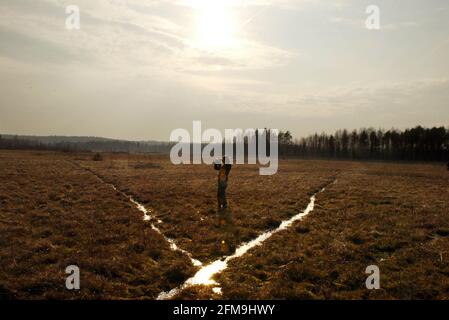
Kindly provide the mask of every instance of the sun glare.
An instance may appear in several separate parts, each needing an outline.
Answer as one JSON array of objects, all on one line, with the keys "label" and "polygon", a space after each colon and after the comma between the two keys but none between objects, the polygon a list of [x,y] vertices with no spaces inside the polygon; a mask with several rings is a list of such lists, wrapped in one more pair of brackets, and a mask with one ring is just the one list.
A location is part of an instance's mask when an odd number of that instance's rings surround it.
[{"label": "sun glare", "polygon": [[199,0],[194,2],[197,12],[197,26],[194,44],[201,49],[209,50],[231,48],[237,46],[237,40],[235,37],[235,23],[231,14],[229,8],[226,4],[227,0]]}]

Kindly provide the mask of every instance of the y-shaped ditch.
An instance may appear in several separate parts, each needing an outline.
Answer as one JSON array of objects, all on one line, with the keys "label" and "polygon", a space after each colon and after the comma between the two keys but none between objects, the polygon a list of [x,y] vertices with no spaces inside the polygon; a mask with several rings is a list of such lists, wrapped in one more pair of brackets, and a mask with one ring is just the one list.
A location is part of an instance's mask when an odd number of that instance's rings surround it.
[{"label": "y-shaped ditch", "polygon": [[213,292],[220,294],[221,292],[221,288],[217,282],[213,278],[213,277],[226,269],[229,261],[242,256],[251,249],[261,244],[275,234],[290,227],[294,222],[302,219],[313,211],[315,206],[316,196],[320,193],[324,192],[328,186],[336,182],[336,179],[324,187],[319,191],[312,195],[308,205],[304,211],[299,213],[288,220],[283,221],[278,228],[264,233],[260,235],[256,238],[248,242],[241,244],[232,255],[219,259],[201,268],[193,277],[188,279],[182,285],[167,292],[161,292],[158,296],[157,300],[162,300],[171,299],[185,289],[192,286],[197,285],[214,286]]},{"label": "y-shaped ditch", "polygon": [[[247,253],[250,249],[260,245],[265,241],[275,234],[290,227],[294,222],[302,219],[314,210],[316,200],[316,196],[320,193],[324,192],[329,185],[336,183],[336,179],[328,184],[320,190],[311,196],[308,205],[305,210],[287,220],[283,221],[278,228],[266,232],[260,235],[256,238],[248,242],[241,244],[236,250],[234,254],[218,259],[207,265],[203,266],[202,262],[192,257],[192,254],[178,247],[173,239],[167,237],[152,223],[151,228],[162,235],[166,241],[170,244],[170,248],[175,251],[178,251],[186,255],[191,261],[194,266],[201,267],[199,271],[192,277],[185,281],[182,285],[167,292],[161,292],[156,299],[161,300],[171,299],[185,289],[197,285],[213,286],[213,292],[220,294],[222,289],[217,282],[212,278],[226,269],[228,265],[229,261],[242,256]],[[151,210],[147,209],[144,205],[136,200],[130,195],[120,190],[113,184],[107,181],[91,169],[80,166],[79,167],[93,174],[98,180],[107,185],[111,186],[115,191],[119,192],[135,205],[137,209],[144,214],[143,219],[148,222],[154,218],[151,215]],[[159,220],[159,223],[163,222]]]}]

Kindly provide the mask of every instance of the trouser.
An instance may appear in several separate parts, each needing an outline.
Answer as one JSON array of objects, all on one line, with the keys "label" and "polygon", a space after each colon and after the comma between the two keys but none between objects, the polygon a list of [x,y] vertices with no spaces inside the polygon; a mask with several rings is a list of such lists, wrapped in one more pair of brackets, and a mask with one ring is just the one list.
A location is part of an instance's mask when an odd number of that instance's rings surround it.
[{"label": "trouser", "polygon": [[218,184],[218,190],[217,194],[218,206],[219,209],[223,208],[227,208],[226,190],[227,186],[227,182],[225,181],[220,181]]}]

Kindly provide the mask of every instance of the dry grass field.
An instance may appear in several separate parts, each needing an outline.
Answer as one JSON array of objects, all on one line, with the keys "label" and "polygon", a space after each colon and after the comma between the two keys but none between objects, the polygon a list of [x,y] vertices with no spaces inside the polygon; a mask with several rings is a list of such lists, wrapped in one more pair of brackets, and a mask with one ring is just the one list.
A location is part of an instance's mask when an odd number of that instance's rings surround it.
[{"label": "dry grass field", "polygon": [[335,179],[344,164],[325,162],[312,162],[302,163],[295,161],[287,161],[282,164],[278,174],[271,176],[260,176],[257,166],[234,166],[230,175],[230,185],[228,189],[229,208],[229,219],[219,219],[217,215],[216,184],[216,173],[211,166],[197,165],[174,166],[165,158],[157,158],[145,156],[109,155],[104,161],[78,160],[74,162],[93,171],[106,181],[115,185],[120,190],[131,195],[153,211],[156,220],[164,221],[158,227],[169,237],[177,240],[181,247],[192,253],[194,257],[204,262],[213,260],[225,254],[219,244],[224,240],[229,244],[229,250],[241,243],[252,239],[265,230],[276,227],[284,220],[304,209],[307,205],[310,195]]},{"label": "dry grass field", "polygon": [[[150,224],[142,220],[142,213],[135,208],[125,196],[102,183],[90,173],[73,165],[66,156],[58,154],[29,152],[0,152],[0,298],[25,298],[72,299],[155,298],[159,292],[179,284],[195,271],[188,258],[178,252],[172,251],[162,236],[151,229]],[[73,263],[81,269],[81,291],[70,291],[65,289],[65,268]]]},{"label": "dry grass field", "polygon": [[[186,299],[211,298],[238,299],[449,299],[449,174],[441,164],[404,164],[332,161],[292,160],[281,161],[278,174],[271,176],[260,176],[257,166],[234,166],[230,175],[228,194],[230,208],[227,215],[216,215],[216,173],[211,167],[203,165],[173,166],[165,156],[106,154],[95,162],[91,154],[69,154],[42,152],[0,151],[0,298],[50,298],[67,299],[156,298],[158,293],[177,287],[198,270],[185,254],[171,249],[164,236],[174,240],[177,245],[205,264],[233,253],[236,247],[279,225],[306,208],[311,195],[327,185],[326,191],[317,195],[315,210],[303,220],[295,222],[289,229],[279,232],[241,257],[231,261],[227,269],[215,277],[222,287],[222,295],[213,294],[211,288],[199,286],[186,289],[177,297]],[[72,292],[65,289],[65,266],[76,264],[81,268],[81,291]],[[365,289],[365,268],[370,264],[378,265],[381,273],[381,290]],[[143,215],[130,200],[129,195],[149,209],[152,218],[143,222]],[[165,236],[153,230],[153,223]]]},{"label": "dry grass field", "polygon": [[[341,173],[337,182],[318,196],[315,211],[303,221],[286,231],[278,234],[243,258],[233,261],[230,266],[218,279],[223,286],[224,298],[239,299],[449,299],[449,175],[443,166],[358,163]],[[367,290],[364,285],[366,277],[365,268],[369,265],[376,265],[380,268],[381,290]]]}]

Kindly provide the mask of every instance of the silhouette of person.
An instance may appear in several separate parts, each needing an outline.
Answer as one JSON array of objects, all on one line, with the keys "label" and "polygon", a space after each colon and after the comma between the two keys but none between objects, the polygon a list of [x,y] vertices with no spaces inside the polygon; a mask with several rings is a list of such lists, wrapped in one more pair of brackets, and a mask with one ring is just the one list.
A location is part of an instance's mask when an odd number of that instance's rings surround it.
[{"label": "silhouette of person", "polygon": [[222,160],[216,160],[214,164],[214,169],[218,171],[218,187],[217,194],[218,210],[219,212],[224,209],[226,209],[228,205],[226,197],[226,192],[229,174],[231,170],[232,166],[230,162],[228,157],[224,156]]}]

